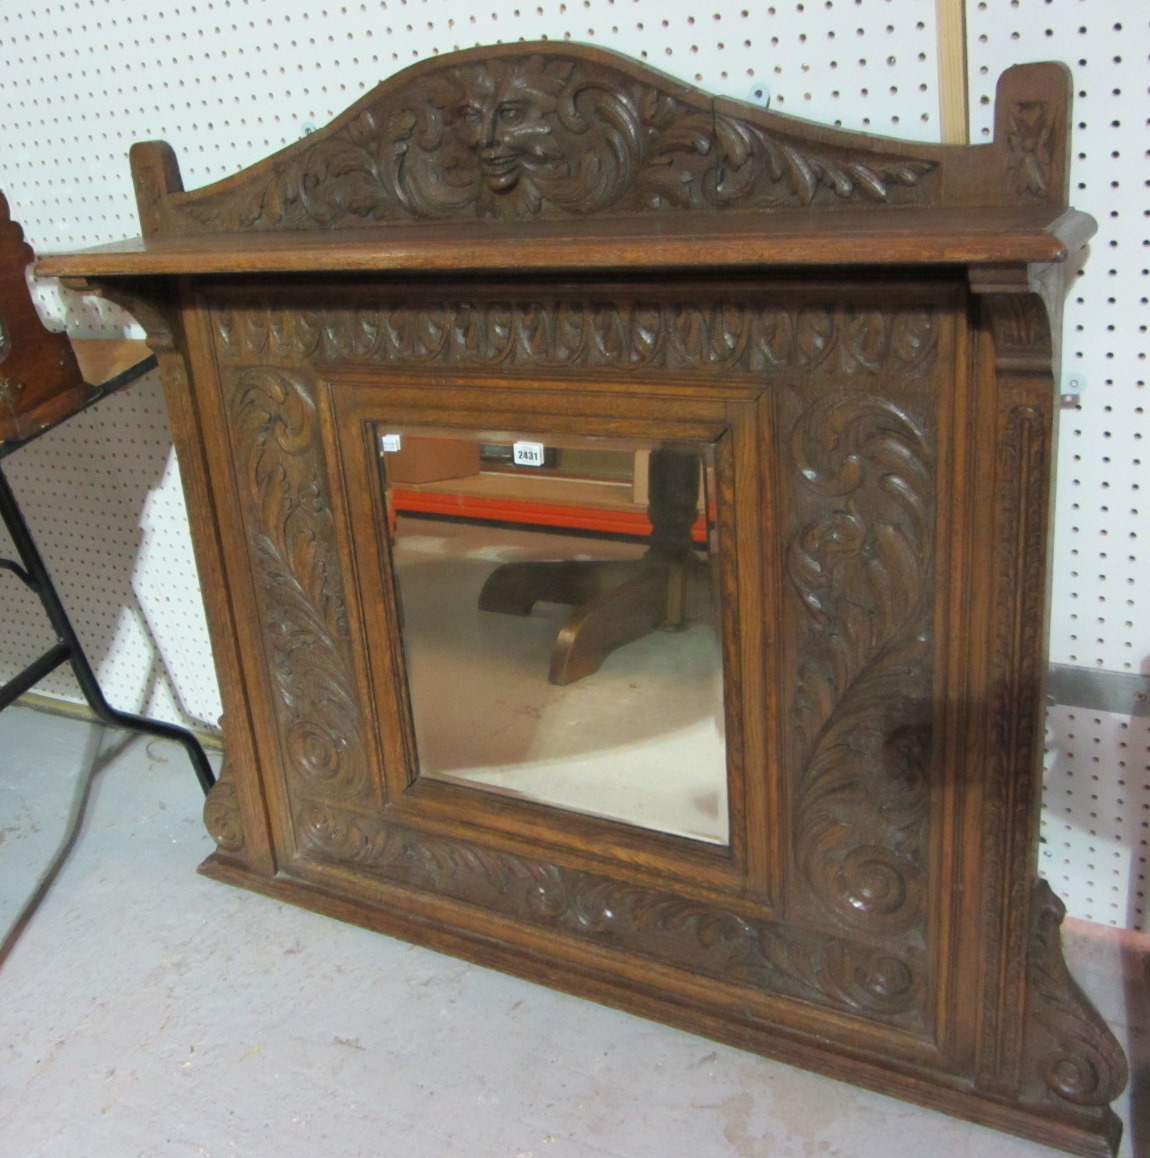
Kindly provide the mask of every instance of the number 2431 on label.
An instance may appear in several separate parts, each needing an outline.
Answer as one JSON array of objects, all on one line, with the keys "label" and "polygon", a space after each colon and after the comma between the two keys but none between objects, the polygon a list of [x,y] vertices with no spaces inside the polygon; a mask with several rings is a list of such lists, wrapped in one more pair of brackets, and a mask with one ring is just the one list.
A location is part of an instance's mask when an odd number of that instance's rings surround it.
[{"label": "number 2431 on label", "polygon": [[540,466],[544,464],[545,447],[543,443],[526,441],[516,441],[513,445],[513,461],[515,465]]}]

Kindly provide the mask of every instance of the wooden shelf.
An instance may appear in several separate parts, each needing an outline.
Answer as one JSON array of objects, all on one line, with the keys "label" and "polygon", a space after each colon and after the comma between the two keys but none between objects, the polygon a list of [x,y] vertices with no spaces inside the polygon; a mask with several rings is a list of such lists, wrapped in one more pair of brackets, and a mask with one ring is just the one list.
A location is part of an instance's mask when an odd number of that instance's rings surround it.
[{"label": "wooden shelf", "polygon": [[506,224],[485,222],[481,233],[471,225],[406,225],[333,231],[195,234],[132,239],[70,254],[42,257],[37,273],[62,277],[300,273],[458,272],[550,269],[674,268],[702,264],[733,269],[763,266],[888,266],[914,264],[993,266],[1061,261],[1095,232],[1094,219],[1077,211],[1040,206],[978,209],[847,208],[822,211],[728,212],[707,216],[671,211],[658,215]]}]

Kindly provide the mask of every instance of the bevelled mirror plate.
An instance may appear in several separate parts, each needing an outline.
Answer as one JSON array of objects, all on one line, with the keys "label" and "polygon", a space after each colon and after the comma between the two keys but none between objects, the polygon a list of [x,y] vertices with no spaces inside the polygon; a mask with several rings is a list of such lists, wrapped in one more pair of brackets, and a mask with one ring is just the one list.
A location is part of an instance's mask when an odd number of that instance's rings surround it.
[{"label": "bevelled mirror plate", "polygon": [[467,785],[564,809],[718,844],[729,839],[719,614],[713,447],[709,444],[581,436],[534,430],[466,430],[383,424],[377,430],[419,776]]}]

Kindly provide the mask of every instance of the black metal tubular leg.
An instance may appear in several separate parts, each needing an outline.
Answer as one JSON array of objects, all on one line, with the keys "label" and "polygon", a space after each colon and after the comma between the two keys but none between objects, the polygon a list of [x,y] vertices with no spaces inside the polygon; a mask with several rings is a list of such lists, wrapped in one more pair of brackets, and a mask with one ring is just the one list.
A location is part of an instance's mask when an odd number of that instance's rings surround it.
[{"label": "black metal tubular leg", "polygon": [[[88,705],[101,721],[110,725],[174,741],[182,745],[188,754],[201,787],[206,795],[215,782],[215,777],[201,744],[191,732],[181,727],[119,710],[111,706],[106,699],[36,546],[2,468],[0,468],[0,512],[27,574],[28,585],[36,592],[71,666]],[[9,686],[21,683],[26,672],[9,682]]]}]

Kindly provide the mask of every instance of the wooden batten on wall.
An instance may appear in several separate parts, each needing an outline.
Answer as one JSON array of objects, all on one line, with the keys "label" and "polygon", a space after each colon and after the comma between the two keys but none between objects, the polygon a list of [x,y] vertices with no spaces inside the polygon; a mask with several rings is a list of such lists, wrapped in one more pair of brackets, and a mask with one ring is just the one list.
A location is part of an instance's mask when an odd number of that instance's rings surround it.
[{"label": "wooden batten on wall", "polygon": [[970,139],[969,129],[965,0],[936,0],[937,45],[939,84],[940,139],[943,144],[967,144]]}]

